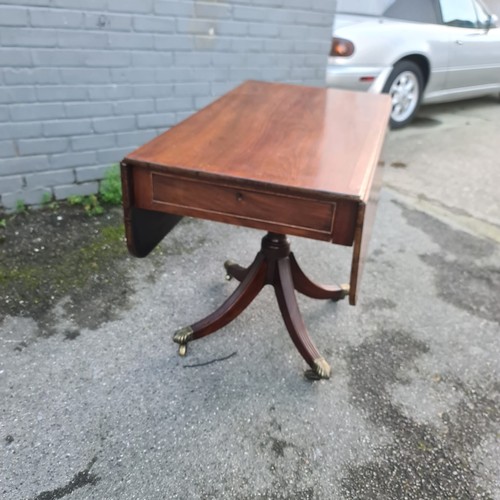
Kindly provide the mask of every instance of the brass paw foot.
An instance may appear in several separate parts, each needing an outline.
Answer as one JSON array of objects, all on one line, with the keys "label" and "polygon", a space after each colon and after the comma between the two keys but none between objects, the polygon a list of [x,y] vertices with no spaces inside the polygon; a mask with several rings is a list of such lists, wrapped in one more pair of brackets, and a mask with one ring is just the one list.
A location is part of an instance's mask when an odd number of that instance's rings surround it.
[{"label": "brass paw foot", "polygon": [[349,295],[350,291],[350,285],[348,284],[341,284],[340,287],[343,293],[342,294],[342,299]]},{"label": "brass paw foot", "polygon": [[173,341],[179,344],[179,352],[178,350],[180,356],[185,356],[187,351],[187,343],[191,340],[194,333],[192,328],[189,326],[180,329],[176,331],[173,337]]},{"label": "brass paw foot", "polygon": [[226,271],[226,275],[225,277],[227,281],[230,281],[233,277],[229,272],[229,268],[235,263],[229,260],[226,260],[224,263],[224,267]]},{"label": "brass paw foot", "polygon": [[305,377],[310,380],[330,379],[331,369],[329,365],[323,357],[316,359],[313,363],[313,367],[305,371]]}]

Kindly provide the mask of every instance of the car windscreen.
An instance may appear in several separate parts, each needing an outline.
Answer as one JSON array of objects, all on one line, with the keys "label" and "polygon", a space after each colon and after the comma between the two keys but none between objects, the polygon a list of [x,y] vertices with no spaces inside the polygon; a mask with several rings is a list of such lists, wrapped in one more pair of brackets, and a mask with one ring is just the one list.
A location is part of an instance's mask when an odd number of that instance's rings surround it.
[{"label": "car windscreen", "polygon": [[416,22],[431,23],[438,23],[438,14],[433,0],[421,0],[417,1],[413,0],[338,0],[337,5],[337,12],[342,13],[377,16]]},{"label": "car windscreen", "polygon": [[381,16],[395,0],[337,0],[337,12],[341,13],[356,14],[377,16]]}]

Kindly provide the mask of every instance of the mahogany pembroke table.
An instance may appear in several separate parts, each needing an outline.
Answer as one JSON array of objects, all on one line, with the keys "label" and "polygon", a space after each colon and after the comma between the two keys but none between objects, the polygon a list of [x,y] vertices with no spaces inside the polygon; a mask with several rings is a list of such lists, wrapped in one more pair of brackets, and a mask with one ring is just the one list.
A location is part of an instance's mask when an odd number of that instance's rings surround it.
[{"label": "mahogany pembroke table", "polygon": [[[219,308],[207,317],[177,331],[173,339],[179,346],[179,354],[185,355],[187,343],[216,331],[237,317],[252,301],[265,284],[273,285],[284,322],[297,349],[310,367],[306,374],[310,379],[330,378],[330,366],[316,348],[308,333],[298,307],[295,291],[317,299],[339,300],[347,296],[351,305],[356,303],[360,277],[379,191],[381,169],[379,162],[391,108],[389,96],[295,85],[248,81],[125,157],[121,163],[124,215],[128,248],[134,256],[145,257],[178,222],[184,215],[259,229],[267,232],[253,263],[247,269],[229,261],[224,264],[227,274],[241,283]],[[350,284],[340,286],[325,286],[314,283],[304,274],[290,249],[287,234],[353,247]]]}]

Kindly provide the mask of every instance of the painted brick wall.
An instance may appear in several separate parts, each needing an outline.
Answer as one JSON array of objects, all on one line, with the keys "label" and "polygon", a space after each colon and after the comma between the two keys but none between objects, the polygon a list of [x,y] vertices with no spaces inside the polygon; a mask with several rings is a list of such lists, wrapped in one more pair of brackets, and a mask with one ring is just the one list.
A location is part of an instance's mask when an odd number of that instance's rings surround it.
[{"label": "painted brick wall", "polygon": [[334,0],[66,0],[2,0],[0,8],[0,208],[13,209],[19,199],[28,204],[39,204],[46,192],[61,200],[72,194],[88,194],[96,192],[104,171],[134,148],[167,129],[246,79],[255,79],[323,85],[335,6]]}]

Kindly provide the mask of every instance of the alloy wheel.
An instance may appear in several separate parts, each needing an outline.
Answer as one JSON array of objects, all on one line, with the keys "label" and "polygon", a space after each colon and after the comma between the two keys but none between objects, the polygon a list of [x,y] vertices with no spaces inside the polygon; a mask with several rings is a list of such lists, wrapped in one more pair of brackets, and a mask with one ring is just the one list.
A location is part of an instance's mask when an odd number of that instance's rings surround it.
[{"label": "alloy wheel", "polygon": [[389,92],[392,99],[392,105],[393,107],[391,117],[395,122],[402,122],[409,118],[415,110],[418,104],[420,91],[418,78],[412,71],[403,71],[395,78],[391,85]]}]

